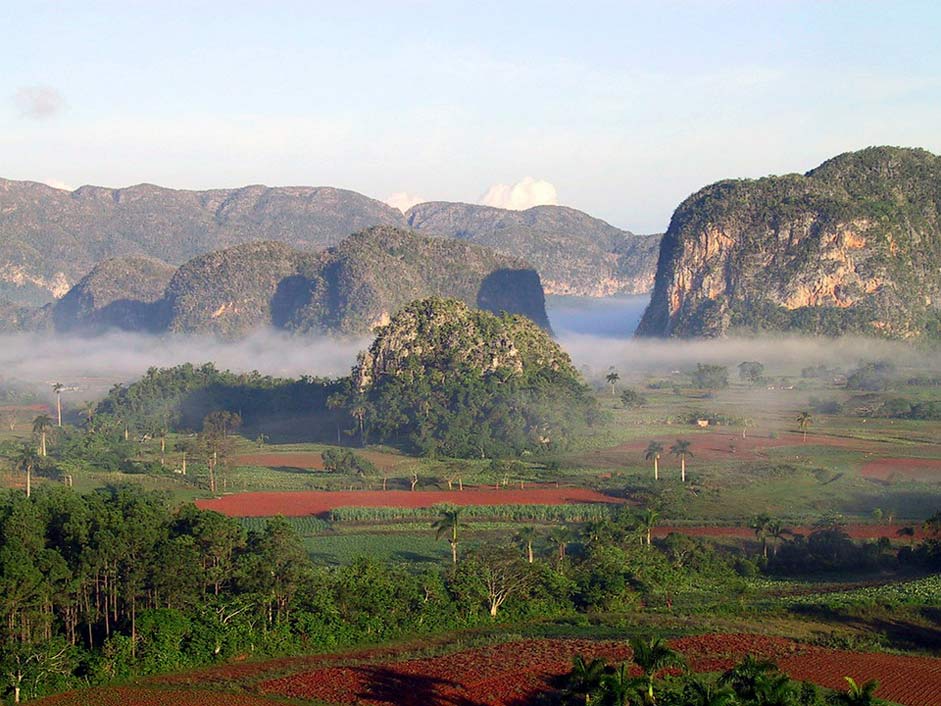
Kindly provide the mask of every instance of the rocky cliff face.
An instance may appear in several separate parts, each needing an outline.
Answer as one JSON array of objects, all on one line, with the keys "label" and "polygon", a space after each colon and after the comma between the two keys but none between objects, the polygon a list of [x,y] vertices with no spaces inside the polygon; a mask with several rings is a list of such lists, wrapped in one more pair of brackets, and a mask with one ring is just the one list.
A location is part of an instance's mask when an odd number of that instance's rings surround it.
[{"label": "rocky cliff face", "polygon": [[941,333],[941,158],[925,151],[894,148],[873,148],[838,156],[806,174],[716,183],[689,197],[675,212],[662,242],[653,297],[637,331],[639,335],[672,336],[719,336],[734,330],[790,330],[819,334],[859,333],[906,339]]},{"label": "rocky cliff face", "polygon": [[29,316],[16,306],[0,313],[0,319],[8,329],[47,322],[49,311],[55,330],[93,332],[108,328],[152,332],[199,333],[227,337],[241,336],[257,328],[273,327],[295,332],[336,334],[363,334],[389,321],[392,315],[410,301],[429,296],[452,296],[483,309],[521,314],[548,330],[543,291],[537,274],[527,264],[471,244],[425,237],[392,227],[375,227],[349,237],[335,248],[319,253],[304,252],[274,241],[249,243],[198,256],[176,270],[153,260],[137,258],[111,260],[97,267],[61,300]]},{"label": "rocky cliff face", "polygon": [[448,236],[487,246],[501,253],[531,262],[539,270],[546,293],[602,297],[618,293],[627,294],[647,293],[652,288],[660,235],[640,236],[619,229],[577,210],[560,206],[538,206],[521,212],[464,203],[430,202],[414,206],[406,214],[409,225],[423,233]]}]

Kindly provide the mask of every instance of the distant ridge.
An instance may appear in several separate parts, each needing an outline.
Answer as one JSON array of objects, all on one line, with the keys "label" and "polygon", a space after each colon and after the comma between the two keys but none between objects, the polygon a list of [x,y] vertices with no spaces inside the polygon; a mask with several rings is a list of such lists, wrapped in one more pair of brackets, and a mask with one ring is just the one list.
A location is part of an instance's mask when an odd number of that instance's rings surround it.
[{"label": "distant ridge", "polygon": [[539,275],[526,263],[469,243],[425,236],[390,226],[377,226],[348,237],[337,246],[320,253],[305,252],[275,241],[255,241],[201,255],[176,268],[146,257],[114,258],[99,264],[61,299],[40,308],[8,307],[0,312],[0,327],[9,330],[41,330],[93,334],[115,329],[151,333],[210,334],[224,338],[241,336],[259,328],[276,328],[291,332],[338,335],[362,335],[385,323],[408,302],[430,296],[450,296],[478,309],[524,315],[545,330],[550,329]]},{"label": "distant ridge", "polygon": [[652,289],[656,269],[660,235],[639,236],[572,208],[561,206],[538,206],[522,211],[514,211],[473,204],[445,202],[429,202],[414,206],[406,212],[407,223],[418,231],[457,238],[489,247],[504,254],[525,259],[539,270],[546,293],[601,297],[616,294],[643,294]]},{"label": "distant ridge", "polygon": [[542,206],[520,212],[461,204],[423,204],[410,210],[408,219],[397,209],[356,192],[328,187],[270,187],[254,185],[240,188],[199,191],[174,190],[147,184],[115,189],[87,185],[70,192],[35,182],[0,180],[0,298],[20,303],[41,304],[63,295],[98,264],[112,258],[149,257],[177,266],[206,253],[256,241],[280,242],[298,250],[316,252],[334,246],[350,234],[377,225],[412,228],[424,233],[466,240],[532,263],[548,283],[548,292],[594,296],[647,291],[652,287],[658,237],[635,236],[568,207]]}]

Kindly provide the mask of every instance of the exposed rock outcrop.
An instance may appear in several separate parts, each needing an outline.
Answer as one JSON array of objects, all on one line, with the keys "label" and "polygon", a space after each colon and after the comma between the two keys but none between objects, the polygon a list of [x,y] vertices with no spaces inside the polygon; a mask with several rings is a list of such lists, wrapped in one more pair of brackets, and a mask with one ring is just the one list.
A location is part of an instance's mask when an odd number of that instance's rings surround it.
[{"label": "exposed rock outcrop", "polygon": [[806,174],[720,182],[691,195],[675,212],[662,242],[654,292],[637,332],[641,335],[670,336],[719,336],[734,330],[783,330],[822,334],[862,333],[904,339],[939,335],[941,325],[941,158],[923,150],[879,147],[838,156]]}]

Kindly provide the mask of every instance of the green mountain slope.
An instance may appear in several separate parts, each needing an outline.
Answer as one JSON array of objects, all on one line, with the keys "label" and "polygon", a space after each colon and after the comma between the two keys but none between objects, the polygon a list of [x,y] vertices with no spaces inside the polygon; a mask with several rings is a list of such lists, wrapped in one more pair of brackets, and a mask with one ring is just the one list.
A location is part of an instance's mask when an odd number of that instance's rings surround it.
[{"label": "green mountain slope", "polygon": [[941,158],[923,150],[880,147],[840,155],[806,174],[719,182],[692,195],[677,208],[662,243],[653,297],[637,332],[641,335],[670,336],[717,336],[733,330],[781,330],[825,334],[858,333],[905,339],[938,335],[941,330]]},{"label": "green mountain slope", "polygon": [[[96,332],[106,328],[153,332],[206,333],[225,337],[240,336],[260,327],[273,327],[296,332],[340,334],[362,334],[388,321],[393,313],[412,300],[428,296],[453,296],[475,307],[525,315],[544,328],[549,328],[539,276],[525,263],[468,243],[427,237],[392,227],[375,227],[346,238],[339,246],[320,253],[302,252],[282,243],[268,241],[248,243],[196,257],[176,270],[150,260],[136,258],[112,260],[99,266],[59,301],[46,307],[56,330]],[[24,316],[15,310],[6,315],[9,320]]]},{"label": "green mountain slope", "polygon": [[419,231],[453,237],[490,247],[499,252],[531,262],[540,273],[547,293],[592,296],[606,296],[618,293],[631,294],[645,293],[652,288],[660,235],[640,236],[619,229],[575,209],[559,206],[538,206],[521,212],[464,203],[430,202],[413,206],[406,214],[408,224]]},{"label": "green mountain slope", "polygon": [[36,183],[0,180],[0,296],[22,301],[43,302],[63,293],[102,260],[131,256],[150,256],[177,266],[201,254],[246,242],[262,240],[280,241],[300,249],[320,249],[333,245],[351,233],[376,224],[405,225],[400,211],[355,192],[326,187],[250,187],[204,191],[173,190],[146,184],[120,189],[85,186],[71,192]]}]

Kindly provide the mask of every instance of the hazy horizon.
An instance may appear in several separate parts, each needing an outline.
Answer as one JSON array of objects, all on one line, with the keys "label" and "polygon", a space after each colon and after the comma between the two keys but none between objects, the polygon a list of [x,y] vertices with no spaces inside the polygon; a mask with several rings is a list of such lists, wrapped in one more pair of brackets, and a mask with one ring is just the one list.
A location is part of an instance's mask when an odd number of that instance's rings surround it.
[{"label": "hazy horizon", "polygon": [[231,188],[250,184],[336,186],[405,207],[417,201],[446,200],[519,208],[541,203],[565,204],[637,233],[663,232],[675,207],[689,194],[720,179],[806,171],[836,154],[879,144],[920,147],[941,153],[941,46],[934,38],[941,16],[938,4],[914,0],[890,4],[839,2],[748,3],[743,0],[686,3],[593,2],[574,9],[564,3],[470,4],[365,2],[340,6],[293,2],[261,7],[242,3],[168,3],[152,6],[104,1],[81,5],[41,2],[0,7],[0,23],[7,28],[0,92],[0,144],[5,158],[2,176],[72,188],[85,184],[119,187],[141,183],[188,189]]}]

